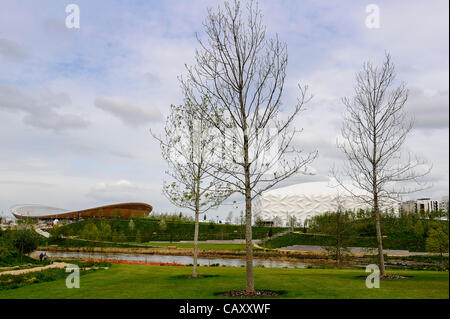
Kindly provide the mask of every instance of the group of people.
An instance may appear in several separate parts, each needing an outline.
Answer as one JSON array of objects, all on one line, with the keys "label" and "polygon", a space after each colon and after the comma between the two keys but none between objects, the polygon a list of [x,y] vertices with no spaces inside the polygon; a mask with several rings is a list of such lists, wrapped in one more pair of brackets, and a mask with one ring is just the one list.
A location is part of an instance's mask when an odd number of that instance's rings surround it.
[{"label": "group of people", "polygon": [[41,252],[41,254],[39,256],[40,261],[42,262],[44,259],[44,261],[48,259],[48,257],[46,253],[47,252]]}]

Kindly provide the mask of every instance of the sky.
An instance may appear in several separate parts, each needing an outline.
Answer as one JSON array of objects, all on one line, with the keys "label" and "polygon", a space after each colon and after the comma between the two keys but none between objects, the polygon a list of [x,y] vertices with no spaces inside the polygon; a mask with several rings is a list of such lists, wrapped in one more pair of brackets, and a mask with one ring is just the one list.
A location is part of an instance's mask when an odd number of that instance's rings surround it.
[{"label": "sky", "polygon": [[[127,201],[138,201],[151,204],[156,212],[180,212],[162,194],[163,181],[172,181],[165,173],[167,166],[161,156],[159,145],[152,137],[149,130],[160,133],[171,104],[181,104],[182,98],[178,77],[186,73],[185,64],[192,65],[198,43],[194,34],[204,35],[202,24],[209,7],[215,7],[223,1],[189,0],[146,1],[52,1],[1,0],[0,12],[0,213],[6,215],[13,204],[39,204],[74,210]],[[313,98],[296,120],[296,127],[304,129],[293,142],[307,152],[317,150],[319,155],[312,165],[315,176],[296,176],[282,185],[327,180],[330,166],[344,159],[335,144],[344,116],[343,97],[352,97],[355,75],[367,60],[379,65],[388,51],[397,69],[397,81],[406,83],[409,93],[406,109],[415,120],[415,125],[405,143],[405,149],[426,159],[433,165],[432,173],[425,178],[433,187],[414,194],[411,198],[428,197],[439,200],[449,193],[449,32],[448,1],[313,1],[261,0],[260,4],[269,37],[277,36],[288,45],[289,62],[282,105],[294,105],[298,95],[297,83],[307,84]],[[66,28],[66,5],[74,2],[80,9],[80,28]],[[367,4],[376,4],[379,9],[379,28],[367,28]],[[227,205],[207,214],[212,218],[226,216],[230,210],[237,212],[233,206]]]}]

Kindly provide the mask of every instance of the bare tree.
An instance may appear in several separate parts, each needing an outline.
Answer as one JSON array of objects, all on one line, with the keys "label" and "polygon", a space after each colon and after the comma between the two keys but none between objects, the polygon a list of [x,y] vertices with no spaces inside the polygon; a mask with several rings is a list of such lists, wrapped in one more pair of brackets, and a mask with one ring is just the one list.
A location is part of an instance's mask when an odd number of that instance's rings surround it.
[{"label": "bare tree", "polygon": [[294,227],[295,228],[297,223],[297,219],[295,215],[291,215],[293,216],[290,216],[289,221],[289,225],[291,229],[291,231],[294,231]]},{"label": "bare tree", "polygon": [[283,226],[283,222],[281,218],[282,217],[276,216],[273,219],[273,226],[279,227]]},{"label": "bare tree", "polygon": [[312,221],[317,229],[322,233],[326,234],[330,237],[330,241],[322,247],[331,254],[336,261],[338,266],[340,266],[342,262],[344,253],[349,251],[347,246],[351,238],[350,236],[352,231],[351,222],[351,213],[345,210],[344,203],[345,199],[338,193],[334,198],[336,205],[336,212],[330,212],[317,216],[313,217]]},{"label": "bare tree", "polygon": [[[352,99],[344,98],[343,102],[347,112],[343,124],[341,132],[343,140],[337,143],[347,159],[341,171],[333,169],[332,173],[340,185],[354,196],[357,196],[372,207],[376,225],[379,264],[381,276],[385,276],[385,271],[380,220],[381,207],[389,205],[398,200],[401,195],[424,189],[426,185],[419,182],[419,179],[430,172],[431,167],[426,167],[426,162],[409,154],[403,156],[401,149],[408,134],[413,127],[413,121],[409,119],[404,107],[408,97],[408,92],[404,83],[392,89],[396,75],[395,68],[388,53],[381,68],[375,67],[367,61],[356,77],[355,95]],[[350,180],[352,185],[363,192],[363,195],[354,193],[343,181]]]},{"label": "bare tree", "polygon": [[[197,268],[198,249],[199,215],[220,204],[231,193],[227,183],[210,177],[214,175],[221,176],[210,171],[214,169],[210,164],[209,158],[211,150],[217,142],[217,137],[207,121],[202,116],[209,107],[203,102],[194,109],[188,100],[184,104],[179,106],[171,105],[171,113],[166,120],[164,137],[158,137],[152,133],[153,137],[159,140],[163,158],[167,161],[169,168],[167,173],[175,179],[173,183],[164,184],[163,193],[174,205],[194,211],[195,215],[194,249],[193,260],[193,278],[198,277]],[[200,109],[205,112],[196,112]]]},{"label": "bare tree", "polygon": [[[291,141],[298,131],[293,127],[293,121],[308,100],[307,87],[299,86],[300,94],[297,103],[285,112],[281,112],[281,101],[284,85],[288,58],[286,45],[276,37],[267,39],[265,27],[262,23],[262,15],[257,3],[249,1],[244,11],[240,1],[236,0],[231,3],[225,2],[224,7],[219,6],[215,12],[209,8],[207,18],[203,24],[206,32],[206,39],[197,38],[201,48],[195,54],[196,64],[187,68],[187,77],[181,80],[184,91],[195,102],[198,96],[209,96],[212,107],[211,113],[204,115],[220,133],[223,139],[220,155],[220,160],[216,161],[217,170],[226,175],[225,181],[229,181],[236,191],[245,196],[246,250],[246,292],[254,292],[252,238],[252,200],[276,184],[295,174],[306,171],[307,164],[312,162],[318,153],[310,153],[303,157],[298,150],[291,146]],[[219,113],[219,107],[224,109],[223,116],[214,116]]]},{"label": "bare tree", "polygon": [[230,211],[229,212],[227,216],[226,221],[230,224],[232,223],[233,213],[234,212]]}]

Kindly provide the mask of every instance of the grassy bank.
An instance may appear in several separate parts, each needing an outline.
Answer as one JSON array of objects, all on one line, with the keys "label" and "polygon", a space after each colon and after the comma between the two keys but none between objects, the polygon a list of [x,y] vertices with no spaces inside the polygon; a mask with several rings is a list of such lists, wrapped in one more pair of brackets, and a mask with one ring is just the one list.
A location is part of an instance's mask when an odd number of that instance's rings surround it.
[{"label": "grassy bank", "polygon": [[[65,279],[67,274],[64,268],[51,268],[38,271],[32,271],[20,274],[0,274],[0,291],[4,291],[41,283]],[[99,262],[79,260],[58,260],[60,261],[78,265],[80,268],[80,275],[84,275],[91,272],[110,266],[111,265],[103,261]],[[19,267],[25,269],[33,268],[34,264],[30,264],[29,267]],[[42,266],[49,263],[42,263]]]},{"label": "grassy bank", "polygon": [[[332,245],[333,241],[331,237],[326,235],[318,234],[289,233],[268,241],[263,244],[264,247],[273,249],[295,245],[312,245],[323,246]],[[405,236],[401,237],[390,235],[386,235],[387,237],[383,239],[383,248],[388,249],[418,251],[425,251],[425,249],[417,249],[416,245],[410,244],[413,240]],[[376,236],[352,236],[347,241],[347,247],[359,247],[376,248],[377,246]]]},{"label": "grassy bank", "polygon": [[15,255],[13,256],[9,256],[0,258],[0,267],[8,267],[17,266],[23,264],[33,264],[38,265],[42,264],[42,263],[35,259],[31,258],[27,256],[21,256]]},{"label": "grassy bank", "polygon": [[[138,242],[161,241],[169,241],[194,240],[194,223],[189,221],[181,220],[173,221],[167,220],[162,225],[160,220],[147,218],[133,219],[130,225],[130,219],[91,219],[66,225],[51,231],[66,236],[77,236],[88,239],[110,240],[120,242]],[[199,240],[222,240],[245,239],[245,234],[244,226],[236,225],[209,223],[200,223],[199,228]],[[270,227],[260,226],[253,226],[253,238],[258,239],[267,237]],[[272,227],[272,235],[287,230],[283,227]]]},{"label": "grassy bank", "polygon": [[[65,280],[61,279],[51,282],[41,283],[15,289],[0,291],[0,298],[40,298],[44,299],[59,298],[178,298],[219,298],[216,294],[230,290],[243,289],[245,282],[245,268],[219,267],[199,267],[199,273],[208,277],[197,279],[188,279],[184,276],[191,274],[192,267],[171,267],[128,265],[112,265],[110,269],[87,274],[81,277],[80,289],[66,289]],[[255,268],[255,280],[256,288],[280,291],[284,293],[281,298],[409,298],[449,298],[449,272],[416,271],[395,271],[395,273],[410,277],[405,279],[391,280],[382,280],[380,289],[367,289],[365,285],[365,270],[321,269],[279,269]]]},{"label": "grassy bank", "polygon": [[[198,245],[199,249],[208,250],[240,250],[244,251],[246,248],[245,244],[221,244],[203,243],[199,243]],[[168,248],[166,247],[187,248],[192,248],[193,250],[194,244],[192,243],[168,243],[154,242],[150,242],[145,245],[148,245],[152,247],[161,247]],[[257,251],[257,248],[253,248],[256,249]]]},{"label": "grassy bank", "polygon": [[[109,242],[95,241],[89,241],[80,239],[60,238],[56,239],[52,238],[53,239],[48,240],[48,245],[56,245],[59,247],[75,247],[79,248],[86,247],[101,247],[134,248],[166,248],[170,247],[181,248],[193,248],[193,243],[167,242],[159,242],[137,243],[128,242],[120,243]],[[203,243],[199,243],[199,249],[208,250],[245,250],[245,244],[225,244]]]}]

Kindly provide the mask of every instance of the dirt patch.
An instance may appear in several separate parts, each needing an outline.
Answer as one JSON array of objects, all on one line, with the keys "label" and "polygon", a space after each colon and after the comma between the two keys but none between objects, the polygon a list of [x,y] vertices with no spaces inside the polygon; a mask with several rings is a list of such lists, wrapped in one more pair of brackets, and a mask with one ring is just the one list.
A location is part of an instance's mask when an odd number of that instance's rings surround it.
[{"label": "dirt patch", "polygon": [[236,291],[231,291],[219,294],[219,296],[232,297],[260,297],[279,296],[283,294],[280,292],[265,290],[257,290],[253,292],[249,292],[245,290],[234,290]]},{"label": "dirt patch", "polygon": [[409,277],[398,275],[386,275],[384,276],[380,276],[381,279],[405,279]]},{"label": "dirt patch", "polygon": [[[384,276],[380,276],[380,279],[386,279],[390,280],[395,279],[404,279],[411,278],[414,276],[409,276],[393,275],[386,275]],[[364,275],[360,275],[362,276],[356,276],[356,278],[360,278],[365,279],[368,277]]]}]

